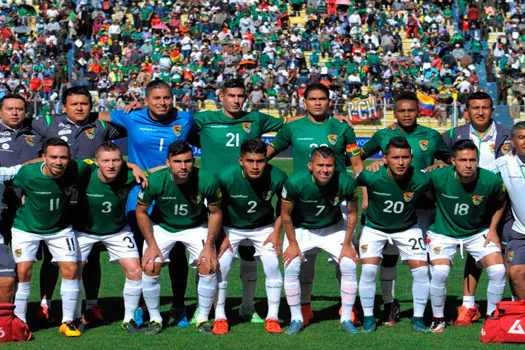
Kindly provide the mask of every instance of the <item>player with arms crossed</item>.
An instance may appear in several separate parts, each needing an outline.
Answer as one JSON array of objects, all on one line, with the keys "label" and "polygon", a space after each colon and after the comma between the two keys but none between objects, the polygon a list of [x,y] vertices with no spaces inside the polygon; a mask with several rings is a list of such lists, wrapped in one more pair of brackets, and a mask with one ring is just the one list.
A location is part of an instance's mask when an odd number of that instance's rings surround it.
[{"label": "player with arms crossed", "polygon": [[414,315],[411,321],[412,328],[418,333],[429,333],[422,319],[428,299],[429,289],[429,282],[426,247],[421,229],[417,226],[416,207],[418,198],[431,189],[430,180],[425,173],[415,170],[411,163],[413,159],[410,145],[404,137],[392,137],[386,146],[383,160],[386,166],[376,172],[364,171],[359,174],[356,179],[357,184],[366,187],[369,201],[366,213],[366,222],[361,234],[359,243],[360,257],[362,261],[362,271],[359,284],[359,292],[364,314],[364,332],[369,333],[376,330],[376,322],[373,312],[376,287],[376,278],[379,261],[382,257],[383,248],[387,242],[397,247],[400,251],[402,260],[408,262],[413,278],[412,288],[414,311]]},{"label": "player with arms crossed", "polygon": [[223,222],[225,234],[225,240],[229,241],[230,249],[226,249],[219,260],[220,269],[219,286],[215,316],[216,320],[213,329],[215,334],[224,334],[228,332],[228,324],[224,308],[228,283],[228,277],[232,261],[237,253],[241,241],[248,240],[255,246],[256,254],[262,262],[266,277],[266,290],[268,301],[268,313],[265,323],[265,329],[270,333],[283,333],[278,321],[278,314],[282,284],[282,278],[280,270],[278,257],[280,253],[282,224],[279,215],[279,204],[276,213],[271,203],[274,194],[280,195],[282,188],[287,177],[283,171],[267,163],[266,156],[266,144],[261,140],[252,139],[244,142],[241,146],[241,154],[236,165],[229,167],[218,175],[218,179],[223,195],[222,203],[223,209]]},{"label": "player with arms crossed", "polygon": [[[160,312],[160,287],[159,276],[162,263],[168,260],[169,253],[177,242],[182,242],[190,253],[192,261],[199,270],[198,299],[200,310],[197,322],[197,330],[201,333],[212,333],[212,329],[208,323],[208,316],[215,298],[217,279],[215,272],[217,265],[217,258],[214,244],[222,224],[221,193],[219,186],[213,175],[194,166],[194,158],[190,146],[182,141],[176,141],[168,147],[167,168],[154,172],[149,179],[149,187],[141,190],[138,196],[137,221],[145,240],[142,262],[143,270],[143,294],[150,316],[148,331],[153,334],[160,333],[162,326],[162,318]],[[148,217],[148,207],[155,201],[151,215]],[[208,201],[209,217],[206,206],[204,201]]]},{"label": "player with arms crossed", "polygon": [[[73,227],[77,233],[77,237],[81,257],[80,271],[87,262],[89,254],[95,243],[102,242],[108,250],[111,263],[120,263],[126,276],[123,292],[125,314],[121,327],[125,330],[137,328],[133,320],[135,310],[138,306],[142,292],[141,279],[142,275],[138,252],[133,234],[126,223],[125,205],[129,191],[138,183],[132,171],[125,163],[119,147],[111,142],[105,142],[96,149],[94,162],[89,163],[89,171],[78,184],[79,196]],[[78,298],[77,313],[80,314],[82,299]],[[148,183],[143,183],[144,187]]]},{"label": "player with arms crossed", "polygon": [[[287,334],[297,334],[304,328],[303,317],[301,310],[301,289],[299,278],[302,263],[304,259],[303,254],[320,249],[326,251],[332,260],[340,264],[341,276],[341,288],[342,310],[340,327],[344,331],[351,334],[358,333],[351,319],[352,308],[355,302],[357,286],[356,264],[358,260],[357,254],[352,244],[352,237],[357,221],[357,191],[355,181],[347,175],[336,170],[336,158],[334,152],[326,146],[322,146],[313,149],[308,165],[309,171],[301,171],[290,176],[283,187],[282,198],[281,216],[286,235],[284,246],[283,261],[285,265],[285,290],[287,299],[291,312],[291,322]],[[343,221],[340,204],[342,200],[347,200],[347,217],[346,228]]]},{"label": "player with arms crossed", "polygon": [[487,315],[491,314],[502,297],[505,289],[505,269],[497,229],[498,224],[505,209],[505,191],[501,178],[489,171],[478,167],[479,160],[478,149],[471,140],[461,140],[452,145],[452,166],[433,170],[429,173],[435,192],[437,209],[435,222],[430,226],[427,237],[427,248],[431,265],[431,274],[430,297],[433,311],[432,332],[443,332],[446,326],[444,318],[444,305],[447,293],[446,285],[452,263],[459,245],[462,257],[464,248],[486,271],[489,278],[487,292]]}]

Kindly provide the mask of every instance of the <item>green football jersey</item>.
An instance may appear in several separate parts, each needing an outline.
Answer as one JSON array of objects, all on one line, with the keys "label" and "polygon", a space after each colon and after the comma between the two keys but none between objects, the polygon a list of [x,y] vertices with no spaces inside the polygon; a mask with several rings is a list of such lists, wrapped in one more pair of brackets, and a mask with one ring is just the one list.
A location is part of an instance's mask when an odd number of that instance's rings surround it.
[{"label": "green football jersey", "polygon": [[244,229],[262,227],[271,224],[275,221],[274,209],[272,205],[272,199],[274,195],[280,197],[284,183],[287,177],[285,173],[277,167],[268,164],[261,178],[253,181],[247,179],[239,165],[235,165],[228,167],[225,171],[218,175],[218,179],[223,196],[222,202],[223,210],[223,224],[226,226]]},{"label": "green football jersey", "polygon": [[159,225],[168,231],[173,233],[199,226],[207,222],[207,209],[203,201],[207,199],[208,205],[216,205],[220,204],[221,198],[221,192],[218,183],[213,175],[210,173],[195,167],[188,182],[184,184],[176,184],[171,175],[170,168],[166,168],[158,171],[150,175],[148,180],[149,186],[140,190],[137,201],[139,205],[143,205],[148,206],[155,201],[150,218],[154,223]]},{"label": "green football jersey", "polygon": [[294,202],[294,207],[292,214],[293,226],[311,229],[318,229],[330,226],[337,223],[342,219],[342,215],[340,207],[342,201],[356,201],[358,196],[356,184],[354,180],[346,174],[336,171],[331,181],[326,186],[320,186],[314,182],[312,174],[308,171],[301,171],[291,175],[287,180],[283,188],[282,195],[283,201]]},{"label": "green football jersey", "polygon": [[432,183],[436,193],[436,202],[437,210],[434,224],[430,226],[430,230],[439,234],[454,237],[465,237],[474,235],[484,230],[489,228],[492,217],[490,210],[489,202],[496,200],[503,200],[505,197],[505,190],[502,181],[499,176],[481,168],[478,169],[478,178],[473,184],[461,184],[456,177],[455,167],[449,165],[449,167],[437,169],[429,173]]},{"label": "green football jersey", "polygon": [[80,232],[85,232],[97,235],[107,235],[115,233],[119,231],[126,226],[126,215],[125,210],[127,198],[129,191],[137,184],[132,171],[124,164],[118,177],[113,181],[109,183],[105,183],[100,180],[98,173],[99,169],[93,162],[89,166],[90,172],[79,182],[78,187],[79,195],[77,208],[75,208],[73,227]]},{"label": "green football jersey", "polygon": [[418,124],[416,128],[412,133],[406,133],[400,130],[397,125],[394,130],[388,129],[382,129],[376,132],[368,142],[362,147],[361,152],[363,160],[381,151],[385,152],[386,147],[392,137],[405,137],[410,145],[412,150],[413,159],[412,164],[416,170],[423,169],[433,164],[435,159],[446,161],[450,158],[450,150],[444,142],[441,135],[435,130]]},{"label": "green football jersey", "polygon": [[416,202],[418,198],[426,192],[431,190],[431,184],[428,175],[411,167],[408,175],[405,180],[397,181],[390,176],[386,167],[382,167],[378,172],[372,172],[364,170],[358,176],[356,180],[357,185],[366,187],[368,194],[368,206],[365,216],[367,226],[386,232],[397,232],[405,230],[418,223],[415,211],[417,207]]},{"label": "green football jersey", "polygon": [[359,150],[356,141],[356,137],[352,128],[346,123],[342,123],[338,120],[334,118],[330,118],[321,124],[313,122],[310,118],[306,117],[285,125],[277,134],[273,140],[272,145],[278,153],[291,146],[294,163],[294,173],[308,169],[307,166],[311,152],[315,147],[326,146],[330,148],[335,152],[336,158],[337,170],[341,172],[346,172],[345,159],[346,154],[350,157],[359,155]]},{"label": "green football jersey", "polygon": [[280,130],[286,120],[255,111],[247,113],[241,117],[236,119],[228,117],[221,111],[206,111],[200,112],[194,115],[195,124],[200,136],[200,144],[202,152],[201,159],[201,168],[216,174],[226,166],[235,164],[237,159],[240,155],[240,146],[244,141],[252,139],[259,139],[265,133]]},{"label": "green football jersey", "polygon": [[13,227],[26,232],[41,234],[46,234],[55,233],[68,227],[71,223],[72,219],[67,206],[71,195],[78,182],[89,170],[89,165],[81,160],[71,162],[64,174],[59,179],[53,179],[43,174],[43,162],[32,163],[22,167],[13,180],[13,185],[21,189],[24,193],[24,199],[23,203],[17,211],[14,221]]}]

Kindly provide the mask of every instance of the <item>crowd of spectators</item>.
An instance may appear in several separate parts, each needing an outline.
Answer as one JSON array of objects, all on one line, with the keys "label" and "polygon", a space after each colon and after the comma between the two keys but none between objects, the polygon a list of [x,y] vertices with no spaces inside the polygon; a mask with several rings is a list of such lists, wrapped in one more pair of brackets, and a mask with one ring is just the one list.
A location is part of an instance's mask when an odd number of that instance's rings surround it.
[{"label": "crowd of spectators", "polygon": [[[523,105],[522,84],[525,68],[525,18],[520,3],[507,0],[467,1],[438,0],[417,2],[404,0],[226,0],[161,0],[139,2],[135,0],[33,0],[27,3],[22,0],[10,4],[3,0],[0,4],[0,96],[13,89],[33,100],[42,100],[34,114],[45,114],[53,111],[49,103],[55,101],[64,87],[86,85],[98,94],[96,108],[103,110],[121,108],[129,101],[143,98],[145,85],[154,78],[162,79],[171,85],[179,107],[192,110],[217,107],[215,93],[222,81],[235,77],[243,77],[249,93],[249,108],[273,107],[280,115],[301,113],[302,90],[310,82],[321,81],[330,87],[337,111],[344,112],[347,101],[372,94],[377,99],[388,103],[396,91],[404,89],[419,90],[440,102],[447,103],[483,88],[478,73],[480,68],[486,69],[487,81],[498,82],[498,103]],[[490,31],[504,33],[492,47],[486,47]],[[203,105],[211,99],[212,105]]]}]

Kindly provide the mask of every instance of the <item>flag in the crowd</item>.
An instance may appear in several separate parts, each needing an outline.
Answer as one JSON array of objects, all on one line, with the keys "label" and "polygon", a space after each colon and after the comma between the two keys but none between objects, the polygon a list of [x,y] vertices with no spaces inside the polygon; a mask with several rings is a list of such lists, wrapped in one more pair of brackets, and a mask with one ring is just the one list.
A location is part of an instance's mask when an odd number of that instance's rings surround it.
[{"label": "flag in the crowd", "polygon": [[425,94],[419,91],[416,93],[419,101],[419,105],[420,115],[425,116],[432,116],[433,114],[434,109],[436,105],[436,98],[433,97]]},{"label": "flag in the crowd", "polygon": [[348,114],[352,121],[353,122],[365,122],[376,119],[380,119],[382,114],[381,107],[377,104],[375,96],[371,95],[366,96],[368,97],[358,97],[353,99],[348,102]]}]

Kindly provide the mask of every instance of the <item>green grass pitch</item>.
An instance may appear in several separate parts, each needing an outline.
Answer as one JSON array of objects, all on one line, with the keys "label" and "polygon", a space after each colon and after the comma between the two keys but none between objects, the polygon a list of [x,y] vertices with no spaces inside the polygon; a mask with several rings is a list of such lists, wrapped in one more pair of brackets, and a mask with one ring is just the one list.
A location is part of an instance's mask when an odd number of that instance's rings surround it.
[{"label": "green grass pitch", "polygon": [[[340,349],[345,347],[368,349],[421,349],[430,348],[441,349],[518,348],[512,345],[484,345],[479,341],[481,323],[476,323],[471,327],[462,328],[453,326],[446,329],[444,333],[423,335],[412,331],[409,324],[412,311],[411,276],[407,266],[399,264],[399,272],[396,287],[396,297],[401,303],[402,317],[401,322],[393,327],[379,327],[375,333],[350,336],[339,330],[338,311],[340,304],[339,288],[335,278],[334,267],[328,263],[326,254],[320,254],[317,261],[313,295],[314,322],[299,335],[295,336],[265,334],[263,325],[254,325],[247,323],[240,323],[237,316],[241,298],[241,294],[238,263],[233,264],[230,276],[227,304],[227,313],[232,328],[229,334],[222,336],[210,336],[197,334],[194,327],[184,328],[168,327],[158,336],[132,335],[120,330],[120,323],[123,312],[122,289],[124,282],[124,274],[118,265],[109,265],[107,251],[102,256],[102,283],[100,291],[100,303],[110,324],[106,326],[89,329],[79,338],[71,339],[58,334],[58,326],[34,331],[35,340],[27,344],[8,344],[10,348],[18,347],[31,348],[52,348],[131,349],[148,348],[152,349],[169,348],[196,349],[266,349],[277,348],[290,349],[294,347],[302,349]],[[461,303],[462,287],[463,262],[458,254],[449,279],[447,306],[452,310]],[[39,301],[39,279],[40,263],[34,268],[31,299],[28,315],[31,322]],[[161,276],[162,290],[161,309],[165,318],[171,302],[169,278],[166,267]],[[263,317],[266,312],[266,303],[264,287],[264,272],[259,265],[259,279],[256,297],[256,308]],[[195,294],[195,271],[190,271],[186,303],[189,316],[193,313],[196,301]],[[485,309],[487,280],[484,273],[477,291],[477,302]],[[289,312],[283,291],[281,302],[280,317],[283,321],[283,326],[287,326],[289,321]],[[292,167],[291,160],[276,159],[273,162],[289,173]],[[56,301],[60,297],[57,286],[53,306],[55,313],[60,313],[60,303]],[[376,300],[377,305],[380,301],[380,294],[378,285]],[[431,316],[430,301],[427,307],[427,317]],[[509,297],[508,287],[505,298]],[[377,312],[376,317],[381,315]]]}]

